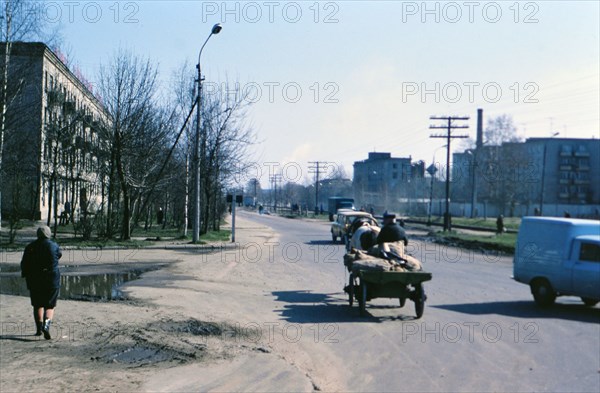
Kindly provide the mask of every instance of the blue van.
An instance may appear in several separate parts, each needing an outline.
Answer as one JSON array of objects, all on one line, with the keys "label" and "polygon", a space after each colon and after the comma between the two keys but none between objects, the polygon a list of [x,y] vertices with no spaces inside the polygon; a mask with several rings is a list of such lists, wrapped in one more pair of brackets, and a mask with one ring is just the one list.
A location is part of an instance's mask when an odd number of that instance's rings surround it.
[{"label": "blue van", "polygon": [[600,221],[564,218],[538,217],[524,217],[520,226],[514,255],[513,278],[517,281],[529,285],[535,301],[539,306],[548,306],[553,304],[557,296],[567,295],[580,297],[587,306],[595,306],[600,300]]}]

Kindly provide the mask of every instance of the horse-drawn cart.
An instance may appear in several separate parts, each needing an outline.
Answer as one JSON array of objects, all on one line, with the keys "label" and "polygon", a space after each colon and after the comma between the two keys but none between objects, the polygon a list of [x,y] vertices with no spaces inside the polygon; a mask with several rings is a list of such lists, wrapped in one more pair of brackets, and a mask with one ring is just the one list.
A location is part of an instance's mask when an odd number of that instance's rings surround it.
[{"label": "horse-drawn cart", "polygon": [[394,271],[362,270],[345,261],[345,263],[350,273],[349,285],[344,288],[348,294],[350,307],[357,300],[361,316],[365,315],[366,302],[375,298],[395,298],[399,299],[400,307],[405,305],[406,299],[410,299],[414,302],[416,315],[419,319],[423,314],[426,297],[423,286],[423,282],[428,281],[432,279],[432,274],[428,272],[418,271]]}]

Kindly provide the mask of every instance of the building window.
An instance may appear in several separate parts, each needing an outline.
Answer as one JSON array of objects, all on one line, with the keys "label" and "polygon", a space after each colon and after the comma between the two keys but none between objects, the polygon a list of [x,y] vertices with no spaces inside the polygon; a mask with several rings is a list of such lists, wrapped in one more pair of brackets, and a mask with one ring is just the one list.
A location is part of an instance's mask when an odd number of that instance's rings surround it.
[{"label": "building window", "polygon": [[561,155],[564,156],[568,156],[572,155],[572,146],[568,145],[563,145],[561,148]]}]

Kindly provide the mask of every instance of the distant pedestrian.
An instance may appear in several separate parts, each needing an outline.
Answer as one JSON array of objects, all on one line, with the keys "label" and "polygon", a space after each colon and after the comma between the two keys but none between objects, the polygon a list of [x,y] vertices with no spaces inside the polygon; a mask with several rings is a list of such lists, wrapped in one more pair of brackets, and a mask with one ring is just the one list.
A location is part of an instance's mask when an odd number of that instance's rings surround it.
[{"label": "distant pedestrian", "polygon": [[160,225],[163,223],[164,215],[164,213],[162,207],[159,207],[159,210],[157,212],[157,224]]},{"label": "distant pedestrian", "polygon": [[67,225],[70,221],[71,217],[71,203],[68,201],[67,200],[64,204],[64,212],[66,216],[66,223]]},{"label": "distant pedestrian", "polygon": [[497,218],[496,222],[497,230],[496,232],[499,234],[503,233],[505,230],[503,219],[503,215],[499,215]]},{"label": "distant pedestrian", "polygon": [[47,340],[51,339],[50,330],[50,326],[54,313],[54,308],[56,307],[60,286],[60,272],[58,266],[58,262],[62,255],[60,248],[54,241],[50,240],[51,234],[50,228],[46,226],[42,226],[37,229],[37,240],[31,243],[25,248],[21,264],[21,275],[26,279],[27,287],[30,292],[31,305],[33,306],[33,314],[36,327],[36,336],[44,335]]}]

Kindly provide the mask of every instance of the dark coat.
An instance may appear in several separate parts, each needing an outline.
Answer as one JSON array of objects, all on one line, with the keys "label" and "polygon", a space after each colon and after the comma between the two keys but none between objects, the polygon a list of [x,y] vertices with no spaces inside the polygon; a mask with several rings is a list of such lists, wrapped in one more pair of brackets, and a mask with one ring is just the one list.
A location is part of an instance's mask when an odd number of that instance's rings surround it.
[{"label": "dark coat", "polygon": [[392,223],[390,224],[384,225],[379,234],[377,238],[377,244],[388,243],[386,242],[404,241],[405,245],[409,244],[408,243],[408,239],[404,230],[401,226],[396,223]]},{"label": "dark coat", "polygon": [[60,272],[58,266],[58,262],[62,255],[60,248],[56,243],[48,239],[38,239],[28,245],[25,249],[21,263],[21,276],[26,279],[28,289],[48,289],[60,287]]}]

